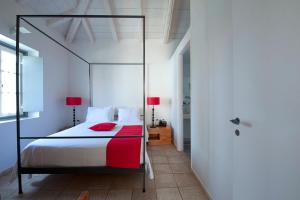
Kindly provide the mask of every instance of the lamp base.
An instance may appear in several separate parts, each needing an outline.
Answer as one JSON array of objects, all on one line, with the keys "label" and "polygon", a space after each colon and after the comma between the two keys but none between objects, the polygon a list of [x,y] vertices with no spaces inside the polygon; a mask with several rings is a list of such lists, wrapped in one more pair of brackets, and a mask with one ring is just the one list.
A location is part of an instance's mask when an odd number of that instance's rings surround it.
[{"label": "lamp base", "polygon": [[75,105],[73,108],[73,126],[76,126],[76,118],[75,113],[76,113],[75,109]]},{"label": "lamp base", "polygon": [[151,128],[155,128],[156,127],[154,123],[154,106],[153,104],[152,111],[152,123],[150,127]]}]

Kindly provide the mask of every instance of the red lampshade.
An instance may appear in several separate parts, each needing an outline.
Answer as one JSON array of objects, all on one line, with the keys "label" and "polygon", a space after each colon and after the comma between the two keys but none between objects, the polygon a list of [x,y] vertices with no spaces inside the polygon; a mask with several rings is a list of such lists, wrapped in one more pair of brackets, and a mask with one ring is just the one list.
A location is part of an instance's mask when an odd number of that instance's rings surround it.
[{"label": "red lampshade", "polygon": [[66,97],[66,105],[73,106],[77,106],[82,104],[82,98],[80,97]]},{"label": "red lampshade", "polygon": [[147,105],[159,105],[160,103],[160,97],[147,97]]}]

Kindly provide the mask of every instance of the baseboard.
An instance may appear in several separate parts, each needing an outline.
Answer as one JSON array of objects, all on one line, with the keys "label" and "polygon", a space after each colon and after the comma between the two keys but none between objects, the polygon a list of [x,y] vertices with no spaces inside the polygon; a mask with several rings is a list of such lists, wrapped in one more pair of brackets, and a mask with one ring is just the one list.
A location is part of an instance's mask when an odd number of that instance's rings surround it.
[{"label": "baseboard", "polygon": [[192,167],[191,168],[193,173],[196,177],[200,183],[200,184],[204,190],[204,191],[207,196],[209,200],[213,200],[212,196],[208,191],[208,190],[204,184],[203,183],[201,179]]}]

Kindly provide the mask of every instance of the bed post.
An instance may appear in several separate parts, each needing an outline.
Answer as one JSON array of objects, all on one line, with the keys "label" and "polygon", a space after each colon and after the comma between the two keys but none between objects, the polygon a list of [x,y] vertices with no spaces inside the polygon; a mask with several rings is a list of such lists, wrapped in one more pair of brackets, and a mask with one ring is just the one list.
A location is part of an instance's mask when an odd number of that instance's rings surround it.
[{"label": "bed post", "polygon": [[16,24],[16,121],[17,141],[17,165],[18,185],[18,190],[19,194],[22,194],[23,193],[22,188],[22,183],[21,164],[20,145],[20,107],[19,103],[20,103],[19,95],[20,91],[19,84],[19,76],[20,72],[19,63],[19,46],[20,34],[19,36],[20,30],[20,17],[21,16],[17,15]]},{"label": "bed post", "polygon": [[145,117],[146,119],[145,112],[145,17],[144,15],[142,19],[143,21],[143,116],[144,114],[143,123],[144,127],[143,134],[143,169],[143,192],[145,192],[145,188],[146,174],[146,166],[145,162],[146,148],[146,135],[145,137],[146,132],[146,128]]},{"label": "bed post", "polygon": [[89,105],[91,108],[92,104],[92,87],[91,72],[91,63],[88,63],[89,67],[89,72],[88,70],[89,76]]}]

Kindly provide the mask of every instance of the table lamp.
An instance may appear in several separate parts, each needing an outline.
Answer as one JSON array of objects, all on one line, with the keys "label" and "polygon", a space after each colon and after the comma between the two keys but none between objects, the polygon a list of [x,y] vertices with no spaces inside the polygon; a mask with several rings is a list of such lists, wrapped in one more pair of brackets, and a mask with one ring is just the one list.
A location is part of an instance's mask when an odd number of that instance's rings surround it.
[{"label": "table lamp", "polygon": [[69,106],[73,106],[73,124],[75,127],[76,123],[75,108],[77,106],[81,105],[82,103],[82,98],[80,97],[66,97],[66,105]]},{"label": "table lamp", "polygon": [[160,105],[160,97],[147,97],[147,105],[151,105],[153,106],[152,109],[152,123],[151,128],[154,128],[155,127],[154,122],[154,105]]}]

